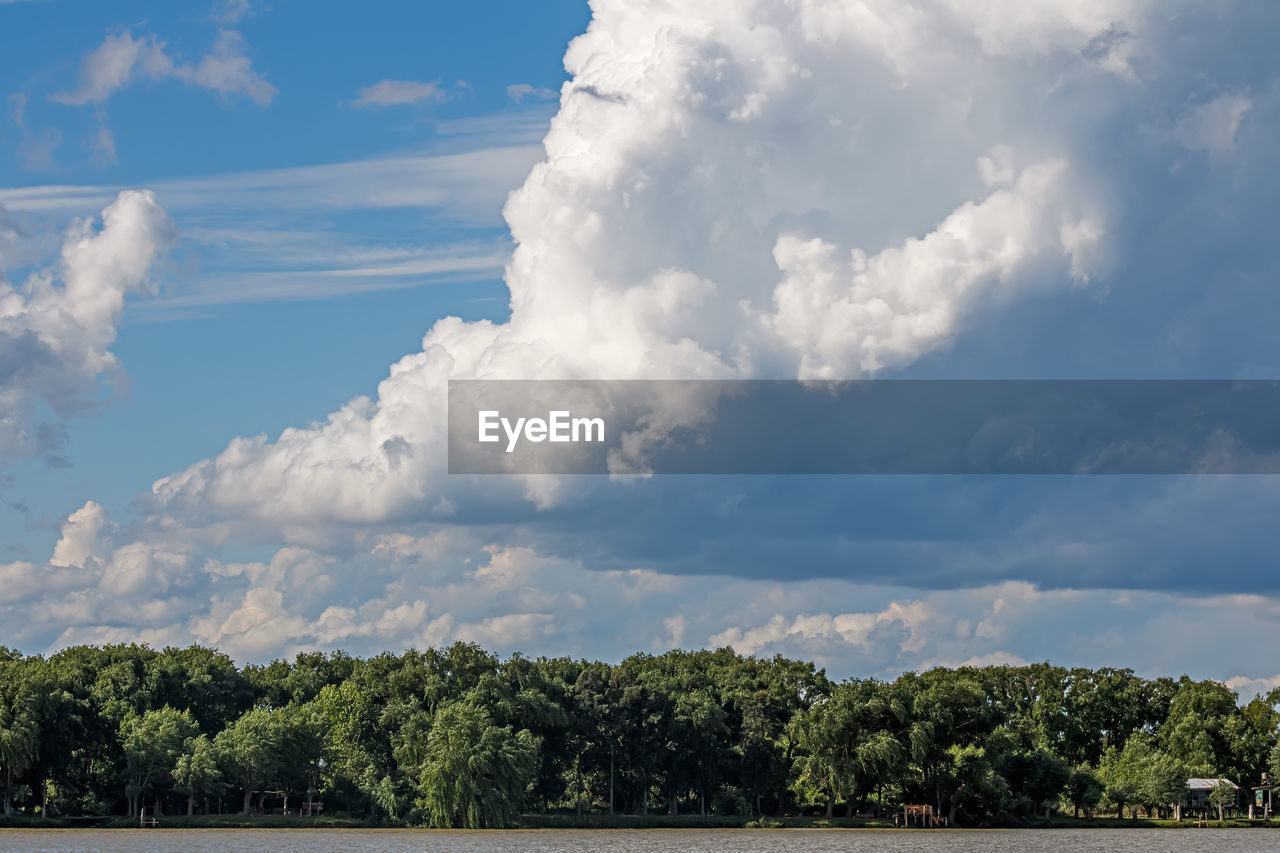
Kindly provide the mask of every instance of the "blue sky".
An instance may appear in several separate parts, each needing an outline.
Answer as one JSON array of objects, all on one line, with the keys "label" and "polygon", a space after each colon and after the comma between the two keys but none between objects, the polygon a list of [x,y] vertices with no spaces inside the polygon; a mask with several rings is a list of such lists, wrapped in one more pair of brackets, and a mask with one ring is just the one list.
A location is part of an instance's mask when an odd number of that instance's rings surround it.
[{"label": "blue sky", "polygon": [[[114,161],[94,150],[95,110],[51,102],[52,94],[76,87],[83,57],[112,33],[162,39],[173,54],[198,59],[216,40],[227,10],[214,4],[81,6],[70,17],[63,2],[6,3],[0,41],[0,86],[10,99],[0,140],[0,182],[7,188],[42,186],[149,186],[158,182],[508,145],[527,147],[530,165],[554,108],[544,90],[512,100],[508,85],[555,91],[566,77],[560,57],[568,40],[584,28],[589,14],[582,2],[498,3],[479,15],[462,7],[395,4],[351,14],[347,4],[286,3],[248,12],[233,23],[244,36],[255,70],[279,90],[268,105],[201,90],[179,81],[143,81],[114,92],[102,107],[117,146]],[[429,322],[441,315],[501,318],[507,313],[499,266],[510,244],[500,216],[501,199],[522,177],[520,165],[465,217],[418,206],[308,211],[305,204],[255,212],[253,195],[231,196],[214,211],[193,204],[162,280],[168,296],[181,297],[212,277],[290,268],[262,251],[245,253],[246,244],[203,238],[195,229],[259,228],[297,238],[293,271],[325,266],[303,254],[330,236],[347,248],[398,247],[426,250],[466,243],[499,260],[457,279],[422,276],[397,277],[394,289],[314,298],[304,281],[290,301],[215,298],[211,304],[166,311],[166,299],[122,327],[114,350],[127,367],[128,389],[90,418],[68,422],[70,468],[49,468],[40,459],[14,465],[12,496],[30,512],[6,512],[0,532],[11,556],[51,549],[59,521],[88,493],[114,511],[125,511],[140,485],[218,450],[234,435],[272,432],[322,416],[337,403],[374,387],[392,360],[417,346]],[[360,89],[386,79],[437,82],[448,97],[377,109],[352,107]],[[33,227],[63,227],[66,216],[93,213],[92,205],[71,206]],[[468,133],[467,119],[482,119],[481,133]],[[23,101],[21,126],[13,119],[18,98]]]},{"label": "blue sky", "polygon": [[1269,41],[1278,11],[1252,3],[864,1],[666,3],[662,0],[473,4],[259,2],[74,4],[0,1],[0,465],[0,606],[18,634],[4,641],[37,652],[78,641],[206,642],[251,661],[318,646],[364,651],[472,639],[499,650],[612,657],[681,644],[811,656],[836,674],[890,673],[945,662],[1042,660],[1220,677],[1244,691],[1280,682],[1279,665],[1232,654],[1280,620],[1274,561],[1280,490],[1270,478],[683,478],[631,483],[565,478],[453,479],[443,472],[442,393],[447,378],[683,377],[1276,378],[1280,256],[1273,237],[1280,191],[1280,69]]}]

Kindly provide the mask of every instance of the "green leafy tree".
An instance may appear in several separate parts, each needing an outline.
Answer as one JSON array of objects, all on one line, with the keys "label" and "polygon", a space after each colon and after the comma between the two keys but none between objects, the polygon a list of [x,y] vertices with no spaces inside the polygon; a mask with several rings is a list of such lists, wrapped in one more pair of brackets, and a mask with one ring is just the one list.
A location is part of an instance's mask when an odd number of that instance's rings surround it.
[{"label": "green leafy tree", "polygon": [[1231,756],[1230,764],[1217,768],[1230,778],[1246,787],[1257,784],[1263,773],[1267,772],[1270,753],[1277,742],[1277,736],[1280,732],[1280,710],[1276,707],[1280,699],[1280,691],[1276,691],[1271,698],[1257,695],[1226,720],[1223,727]]},{"label": "green leafy tree", "polygon": [[844,739],[839,727],[838,713],[829,700],[817,705],[798,718],[793,725],[794,739],[801,752],[794,765],[796,791],[803,802],[825,802],[827,816],[832,817],[836,800],[844,788],[845,771],[849,758],[844,749]]},{"label": "green leafy tree", "polygon": [[187,795],[187,815],[193,815],[195,798],[202,795],[207,796],[219,794],[224,787],[221,770],[218,763],[218,752],[213,742],[206,735],[202,734],[197,737],[189,739],[183,752],[175,761],[171,774],[177,791]]},{"label": "green leafy tree", "polygon": [[231,787],[241,791],[248,812],[255,792],[282,796],[287,809],[297,795],[321,792],[333,811],[386,813],[396,820],[453,825],[500,825],[521,809],[706,811],[725,814],[788,813],[810,804],[852,812],[862,804],[928,803],[963,825],[1021,822],[1061,801],[1087,813],[1097,804],[1153,814],[1183,800],[1185,775],[1220,775],[1254,785],[1267,770],[1280,779],[1280,690],[1238,706],[1233,692],[1214,682],[1138,677],[1128,670],[1065,669],[1047,664],[937,669],[884,682],[863,679],[833,685],[811,662],[745,657],[729,649],[632,655],[619,664],[513,656],[504,661],[469,643],[356,659],[341,652],[310,653],[240,670],[223,653],[196,646],[158,652],[140,645],[74,646],[43,659],[0,648],[0,776],[7,808],[89,814],[136,812],[138,797],[149,791],[162,800],[173,785],[194,811],[196,798]]},{"label": "green leafy tree", "polygon": [[1235,786],[1223,780],[1218,783],[1210,792],[1208,796],[1208,803],[1215,807],[1218,813],[1218,818],[1220,822],[1224,820],[1224,811],[1227,806],[1234,806],[1237,802],[1238,792]]},{"label": "green leafy tree", "polygon": [[990,751],[984,746],[970,744],[963,746],[954,745],[947,751],[951,762],[942,775],[950,792],[947,799],[947,825],[954,826],[983,823],[991,820],[1012,801],[1008,783],[996,768],[1000,749],[998,745]]},{"label": "green leafy tree", "polygon": [[1139,789],[1142,802],[1146,805],[1149,816],[1162,807],[1176,805],[1182,802],[1186,795],[1188,774],[1186,766],[1174,756],[1156,750],[1150,756],[1143,767],[1143,773]]},{"label": "green leafy tree", "polygon": [[280,763],[281,743],[281,728],[273,721],[274,709],[256,708],[245,713],[215,737],[214,742],[221,765],[226,771],[231,782],[241,788],[243,796],[242,813],[247,816],[250,812],[252,795],[277,772]]},{"label": "green leafy tree", "polygon": [[[374,698],[353,678],[336,685],[326,685],[317,696],[315,705],[320,715],[323,749],[326,763],[321,774],[321,782],[350,802],[355,794],[376,798],[374,794],[389,768],[379,761],[380,745],[384,736],[380,726]],[[385,763],[389,765],[389,753]]]},{"label": "green leafy tree", "polygon": [[245,667],[244,676],[251,686],[256,703],[270,707],[286,707],[290,705],[301,705],[314,699],[325,686],[339,684],[351,676],[358,665],[354,658],[342,651],[328,652],[302,652],[297,655],[292,663],[278,659],[264,666],[252,665]]},{"label": "green leafy tree", "polygon": [[1118,755],[1111,750],[1103,757],[1102,772],[1108,796],[1122,807],[1125,802],[1143,805],[1149,817],[1155,816],[1161,808],[1181,803],[1186,795],[1188,774],[1186,766],[1175,757],[1153,747],[1146,737],[1134,736],[1129,739],[1124,748]]},{"label": "green leafy tree", "polygon": [[538,769],[530,791],[530,802],[545,812],[551,802],[565,796],[576,752],[566,743],[571,734],[570,693],[583,664],[562,658],[530,660],[517,653],[500,665],[492,677],[483,678],[481,684],[485,690],[484,703],[490,708],[495,724],[512,726],[513,730],[527,729],[541,744]]},{"label": "green leafy tree", "polygon": [[1159,738],[1161,750],[1185,766],[1192,775],[1209,776],[1232,763],[1230,720],[1239,718],[1237,695],[1223,684],[1211,680],[1194,681],[1184,676],[1178,683],[1170,705],[1168,715],[1160,728]]},{"label": "green leafy tree", "polygon": [[37,758],[39,726],[37,697],[24,673],[21,660],[0,660],[0,786],[2,786],[4,815],[9,815],[12,810],[12,789],[14,777],[27,769]]},{"label": "green leafy tree", "polygon": [[617,746],[613,756],[616,761],[616,799],[624,808],[640,814],[647,814],[654,777],[658,772],[661,756],[663,709],[666,697],[654,694],[651,683],[646,683],[642,672],[651,656],[634,654],[609,671],[608,696],[612,704],[609,728]]},{"label": "green leafy tree", "polygon": [[416,780],[418,804],[430,824],[435,827],[500,828],[508,825],[523,805],[526,788],[536,773],[539,744],[527,730],[513,732],[509,726],[494,727],[487,711],[473,699],[464,698],[444,705],[437,710],[427,735]]},{"label": "green leafy tree", "polygon": [[288,813],[290,793],[296,792],[304,794],[304,802],[310,803],[312,793],[318,786],[321,770],[325,763],[324,712],[315,701],[300,705],[290,705],[275,711],[270,718],[276,733],[275,741],[279,750],[273,778],[280,785],[284,810]]},{"label": "green leafy tree", "polygon": [[797,781],[800,790],[819,793],[826,800],[828,817],[832,815],[835,800],[842,799],[847,803],[847,814],[852,815],[855,802],[872,788],[877,780],[897,773],[906,754],[896,734],[905,715],[905,708],[895,700],[887,686],[873,679],[848,681],[834,686],[829,697],[819,701],[806,712],[797,716],[796,739],[804,753],[796,761]]},{"label": "green leafy tree", "polygon": [[[566,752],[566,786],[571,795],[575,812],[581,816],[585,801],[604,799],[610,812],[613,806],[614,758],[615,744],[610,735],[608,723],[608,703],[603,693],[607,682],[607,667],[603,664],[595,663],[580,667],[573,684],[565,698],[568,726],[564,741]],[[608,797],[601,797],[606,789]]]},{"label": "green leafy tree", "polygon": [[1099,776],[1103,784],[1104,796],[1116,808],[1117,816],[1122,817],[1125,805],[1134,804],[1133,817],[1137,816],[1136,805],[1141,797],[1141,767],[1151,752],[1145,738],[1133,737],[1127,741],[1123,750],[1113,746],[1108,747],[1102,756],[1099,769]]},{"label": "green leafy tree", "polygon": [[1097,766],[1107,748],[1122,750],[1132,734],[1155,727],[1165,719],[1168,710],[1164,707],[1163,688],[1134,674],[1131,669],[1102,668],[1097,670],[1072,669],[1064,698],[1065,710],[1068,722],[1063,745],[1065,758]]},{"label": "green leafy tree", "polygon": [[129,816],[138,814],[139,798],[152,789],[154,784],[167,782],[178,758],[198,732],[198,726],[188,710],[179,711],[166,706],[159,710],[146,712],[140,715],[130,714],[121,722],[120,739],[125,761],[126,793],[129,803]]},{"label": "green leafy tree", "polygon": [[1001,772],[1009,785],[1010,793],[1028,805],[1031,812],[1037,814],[1044,811],[1046,818],[1051,807],[1065,791],[1070,780],[1071,772],[1065,760],[1045,749],[1037,749],[1029,752],[1017,751],[1007,756],[1001,764]]},{"label": "green leafy tree", "polygon": [[1082,809],[1087,817],[1092,817],[1093,810],[1098,806],[1103,797],[1104,787],[1101,776],[1086,764],[1080,764],[1071,770],[1067,785],[1067,798],[1074,810],[1074,815],[1078,817]]},{"label": "green leafy tree", "polygon": [[25,659],[30,686],[37,696],[36,715],[38,725],[36,754],[27,771],[27,777],[39,793],[41,814],[47,816],[49,812],[50,779],[69,780],[69,769],[74,766],[77,752],[89,739],[85,721],[88,714],[88,706],[73,688],[60,678],[55,667],[40,657]]},{"label": "green leafy tree", "polygon": [[938,813],[942,813],[944,800],[950,802],[956,783],[951,771],[953,763],[952,748],[983,744],[996,727],[998,720],[975,669],[947,670],[938,668],[920,675],[908,674],[899,679],[898,684],[908,697],[909,724],[905,733],[914,778],[903,780],[908,794],[933,804]]},{"label": "green leafy tree", "polygon": [[168,648],[144,659],[145,680],[150,690],[152,707],[167,705],[191,711],[202,732],[217,733],[251,706],[254,698],[250,680],[237,669],[230,657],[211,648],[194,645],[186,648]]}]

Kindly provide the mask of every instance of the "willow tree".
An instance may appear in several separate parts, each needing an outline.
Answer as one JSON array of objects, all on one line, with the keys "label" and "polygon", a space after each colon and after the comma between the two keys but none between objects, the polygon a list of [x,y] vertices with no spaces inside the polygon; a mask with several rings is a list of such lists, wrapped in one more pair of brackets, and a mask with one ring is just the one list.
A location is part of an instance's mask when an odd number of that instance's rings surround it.
[{"label": "willow tree", "polygon": [[795,718],[795,738],[802,751],[795,764],[797,791],[808,798],[825,797],[827,817],[833,816],[835,802],[841,798],[846,802],[848,817],[853,815],[855,803],[860,795],[896,772],[904,757],[903,748],[892,730],[900,726],[905,710],[891,700],[883,683],[873,680],[856,680],[836,684],[829,695]]},{"label": "willow tree", "polygon": [[417,774],[418,803],[431,826],[445,828],[501,828],[510,824],[523,806],[526,788],[537,773],[539,742],[528,730],[513,731],[511,726],[494,726],[487,710],[473,698],[466,697],[441,705],[437,710],[426,738],[423,762]]},{"label": "willow tree", "polygon": [[275,710],[267,708],[256,708],[247,712],[216,736],[214,742],[222,764],[233,782],[243,790],[243,814],[247,816],[250,811],[252,794],[276,773],[281,759],[281,729],[274,719]]},{"label": "willow tree", "polygon": [[171,774],[177,791],[187,795],[187,815],[192,815],[194,811],[194,801],[197,795],[206,795],[218,793],[223,786],[217,751],[212,741],[204,734],[189,740],[185,750],[176,760]]},{"label": "willow tree", "polygon": [[39,723],[36,712],[36,698],[26,682],[17,672],[17,663],[10,661],[3,661],[4,669],[0,671],[0,785],[3,789],[3,811],[6,816],[12,811],[11,792],[13,778],[27,769],[37,757]]},{"label": "willow tree", "polygon": [[793,766],[795,777],[794,787],[801,799],[809,801],[825,801],[827,818],[833,816],[836,799],[844,788],[843,783],[848,764],[848,757],[844,752],[844,734],[840,728],[840,721],[831,699],[816,705],[795,719],[791,727],[792,736],[801,751]]},{"label": "willow tree", "polygon": [[167,706],[140,715],[130,714],[121,723],[120,738],[126,765],[126,795],[129,800],[129,816],[138,814],[138,799],[156,783],[168,781],[177,760],[198,733],[198,727],[190,710],[179,711]]}]

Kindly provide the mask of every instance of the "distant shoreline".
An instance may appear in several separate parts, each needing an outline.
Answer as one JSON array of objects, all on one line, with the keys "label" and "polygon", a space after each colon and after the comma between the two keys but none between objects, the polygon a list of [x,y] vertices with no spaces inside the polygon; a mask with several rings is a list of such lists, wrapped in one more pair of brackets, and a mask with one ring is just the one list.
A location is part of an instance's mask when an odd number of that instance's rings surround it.
[{"label": "distant shoreline", "polygon": [[[535,815],[524,815],[506,830],[828,830],[896,830],[918,832],[948,831],[944,829],[921,829],[917,827],[895,827],[891,819],[798,817],[751,819],[727,816],[609,815]],[[231,815],[211,816],[161,815],[159,829],[417,830],[427,828],[349,818],[325,818]],[[1243,819],[1211,820],[1201,826],[1192,818],[1181,822],[1160,819],[1100,818],[1089,820],[1056,816],[1048,822],[1004,826],[960,827],[955,829],[1010,830],[1109,829],[1140,830],[1201,829],[1279,829],[1280,820],[1264,821]],[[136,819],[109,816],[97,817],[47,818],[13,816],[0,818],[0,830],[53,829],[139,829]]]}]

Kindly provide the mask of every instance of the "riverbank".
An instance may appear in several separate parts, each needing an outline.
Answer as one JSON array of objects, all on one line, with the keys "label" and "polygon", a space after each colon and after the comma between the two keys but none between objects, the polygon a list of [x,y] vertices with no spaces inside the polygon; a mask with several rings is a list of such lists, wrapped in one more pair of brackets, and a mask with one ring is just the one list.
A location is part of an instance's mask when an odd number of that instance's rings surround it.
[{"label": "riverbank", "polygon": [[[159,819],[159,828],[196,829],[206,828],[239,829],[256,828],[289,829],[313,828],[318,829],[401,828],[399,824],[388,823],[359,818],[337,818],[266,815],[251,816],[235,815],[201,815],[189,817],[185,815],[162,815]],[[139,819],[120,816],[39,817],[20,815],[0,816],[0,829],[87,829],[96,828],[119,829],[139,829]]]},{"label": "riverbank", "polygon": [[[751,818],[728,816],[607,815],[536,814],[520,816],[518,827],[544,829],[693,829],[697,828],[718,829],[896,829],[892,818],[829,818],[811,817]],[[1201,828],[1280,828],[1280,819],[1271,822],[1240,820],[1210,821],[1198,828],[1194,820],[1179,821],[1138,818],[1095,818],[1091,820],[1054,815],[1050,820],[1003,828],[1018,829],[1170,829]]]},{"label": "riverbank", "polygon": [[[562,814],[522,814],[511,829],[588,830],[614,829],[623,830],[658,829],[894,829],[893,819],[796,817],[774,818],[753,818],[711,815],[652,815]],[[337,817],[210,815],[162,815],[159,820],[162,829],[194,829],[209,828],[232,829],[355,829],[406,828],[399,824],[361,818]],[[1091,820],[1055,816],[1048,820],[1009,829],[1200,829],[1280,828],[1280,819],[1267,822],[1241,819],[1213,820],[1199,826],[1194,820],[1175,821],[1139,818],[1096,818]],[[21,815],[0,816],[0,828],[23,829],[76,829],[99,828],[138,829],[137,819],[118,816],[60,817],[43,818]]]}]

